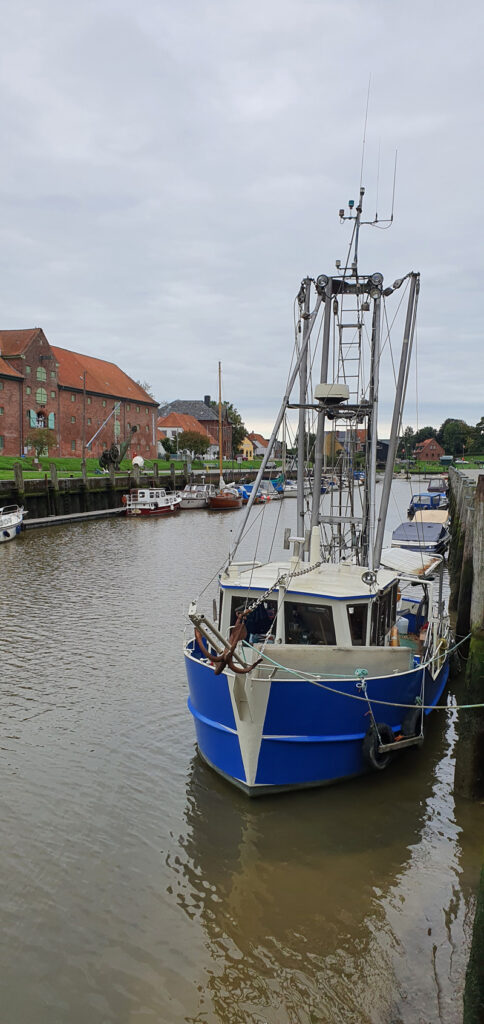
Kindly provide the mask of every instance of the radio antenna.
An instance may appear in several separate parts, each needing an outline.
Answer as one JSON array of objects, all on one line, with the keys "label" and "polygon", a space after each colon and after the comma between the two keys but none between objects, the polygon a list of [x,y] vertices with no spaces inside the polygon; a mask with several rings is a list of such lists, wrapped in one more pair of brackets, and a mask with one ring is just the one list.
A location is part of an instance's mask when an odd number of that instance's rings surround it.
[{"label": "radio antenna", "polygon": [[363,176],[364,157],[366,138],[367,123],[368,115],[370,92],[371,82],[371,74],[370,74],[368,82],[367,96],[363,135],[362,146],[361,168],[360,171],[360,189],[362,185]]},{"label": "radio antenna", "polygon": [[393,186],[392,199],[391,218],[391,222],[393,222],[394,205],[395,193],[396,182],[397,160],[398,150],[396,150],[395,153],[394,169]]}]

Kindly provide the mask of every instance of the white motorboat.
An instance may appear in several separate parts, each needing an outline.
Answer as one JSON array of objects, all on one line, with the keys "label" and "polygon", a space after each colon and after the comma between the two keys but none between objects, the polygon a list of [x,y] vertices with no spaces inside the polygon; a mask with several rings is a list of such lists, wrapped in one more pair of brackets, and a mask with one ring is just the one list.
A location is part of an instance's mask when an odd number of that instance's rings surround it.
[{"label": "white motorboat", "polygon": [[0,507],[0,542],[3,542],[14,539],[21,531],[23,520],[27,514],[22,507],[15,505]]}]

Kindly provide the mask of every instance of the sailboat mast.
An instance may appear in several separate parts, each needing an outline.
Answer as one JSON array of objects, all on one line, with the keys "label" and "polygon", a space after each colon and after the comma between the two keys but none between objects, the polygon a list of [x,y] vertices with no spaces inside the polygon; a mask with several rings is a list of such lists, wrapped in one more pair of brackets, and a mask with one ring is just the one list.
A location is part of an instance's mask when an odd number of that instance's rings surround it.
[{"label": "sailboat mast", "polygon": [[375,543],[374,568],[378,568],[380,561],[394,465],[405,397],[408,372],[412,349],[419,288],[419,274],[413,272],[410,276],[410,285],[400,363],[393,413],[392,424],[380,504]]},{"label": "sailboat mast", "polygon": [[221,381],[221,363],[219,360],[218,367],[219,391],[218,414],[219,451],[219,486],[222,487],[224,483],[223,478],[223,463],[222,440],[222,404]]}]

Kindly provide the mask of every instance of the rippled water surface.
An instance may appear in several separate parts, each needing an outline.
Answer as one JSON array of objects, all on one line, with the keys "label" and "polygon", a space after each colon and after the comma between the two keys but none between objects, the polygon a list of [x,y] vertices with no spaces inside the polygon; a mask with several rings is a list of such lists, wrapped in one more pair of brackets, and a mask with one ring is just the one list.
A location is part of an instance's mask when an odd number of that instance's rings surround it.
[{"label": "rippled water surface", "polygon": [[[410,751],[383,773],[327,789],[249,801],[198,762],[181,653],[188,604],[209,582],[223,561],[240,514],[188,512],[166,521],[134,522],[121,519],[29,532],[0,548],[2,579],[1,807],[2,811],[2,929],[1,934],[2,1024],[229,1024],[355,1024],[458,1023],[484,832],[481,807],[452,798],[455,715],[434,713],[422,751]],[[290,525],[296,504],[287,500],[254,512],[254,524],[245,545],[268,537],[272,521]]]}]

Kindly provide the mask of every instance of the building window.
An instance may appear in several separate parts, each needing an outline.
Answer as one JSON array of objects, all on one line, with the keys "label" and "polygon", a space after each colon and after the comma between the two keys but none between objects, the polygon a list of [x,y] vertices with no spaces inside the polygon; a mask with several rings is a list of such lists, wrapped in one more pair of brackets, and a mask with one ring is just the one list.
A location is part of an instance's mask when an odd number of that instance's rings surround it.
[{"label": "building window", "polygon": [[128,404],[130,403],[126,404],[126,410],[129,411],[130,411],[130,404]]},{"label": "building window", "polygon": [[4,438],[1,434],[0,436],[0,451],[3,450],[4,446]]},{"label": "building window", "polygon": [[145,429],[147,433],[148,431],[149,433],[149,425],[146,425]]},{"label": "building window", "polygon": [[4,385],[3,381],[0,381],[0,390],[3,390],[4,389]]},{"label": "building window", "polygon": [[104,398],[102,402],[103,407],[106,407],[107,403],[107,402]]},{"label": "building window", "polygon": [[92,399],[90,398],[92,397],[87,397],[87,404],[91,404]]},{"label": "building window", "polygon": [[31,394],[31,388],[30,386],[26,386],[26,394],[29,395]]},{"label": "building window", "polygon": [[73,394],[71,394],[71,402],[75,402],[76,400],[76,396],[73,392]]},{"label": "building window", "polygon": [[54,380],[56,379],[56,371],[51,370],[50,373],[50,378]]},{"label": "building window", "polygon": [[76,422],[76,418],[75,416],[71,416],[71,423],[75,423]]},{"label": "building window", "polygon": [[36,402],[40,405],[46,404],[47,400],[47,393],[45,389],[39,386],[36,391]]},{"label": "building window", "polygon": [[37,415],[37,427],[40,428],[45,428],[46,426],[46,421],[45,416],[43,412],[39,412]]},{"label": "building window", "polygon": [[140,410],[140,406],[136,406],[136,412],[138,412],[139,414]]},{"label": "building window", "polygon": [[31,367],[28,365],[26,365],[25,368],[25,375],[30,375],[31,371]]},{"label": "building window", "polygon": [[0,415],[3,415],[4,413],[4,407],[0,406]]},{"label": "building window", "polygon": [[45,368],[41,366],[39,366],[36,371],[36,377],[38,381],[46,381],[47,377],[47,374]]},{"label": "building window", "polygon": [[73,440],[71,442],[71,451],[75,451],[76,449],[76,442],[77,441]]},{"label": "building window", "polygon": [[55,399],[56,395],[56,393],[55,391],[51,391],[50,394],[52,399]]},{"label": "building window", "polygon": [[91,419],[89,416],[87,419],[87,424],[90,425],[91,425]]},{"label": "building window", "polygon": [[148,416],[149,411],[148,407],[145,408],[145,412]]}]

